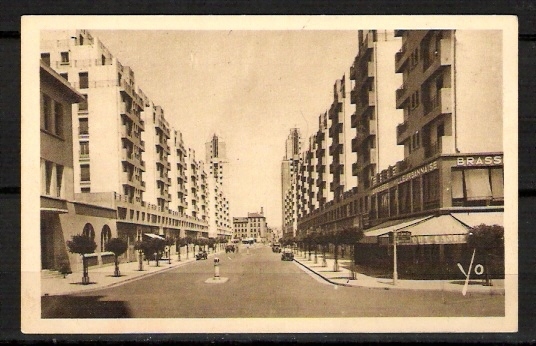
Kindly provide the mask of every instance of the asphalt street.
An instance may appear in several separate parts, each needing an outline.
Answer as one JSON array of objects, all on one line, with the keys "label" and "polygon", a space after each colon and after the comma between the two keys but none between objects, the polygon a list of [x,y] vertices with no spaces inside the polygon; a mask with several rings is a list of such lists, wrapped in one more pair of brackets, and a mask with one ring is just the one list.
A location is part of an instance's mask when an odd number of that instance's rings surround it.
[{"label": "asphalt street", "polygon": [[42,297],[42,318],[210,318],[287,317],[391,317],[504,316],[505,297],[501,295],[469,294],[464,297],[458,292],[393,290],[339,286],[328,283],[314,274],[308,273],[295,262],[281,261],[280,254],[272,252],[268,246],[250,250],[248,255],[244,248],[238,253],[220,254],[220,276],[229,279],[224,283],[213,284],[204,282],[214,276],[214,265],[211,258],[175,268],[109,288],[70,295]]}]

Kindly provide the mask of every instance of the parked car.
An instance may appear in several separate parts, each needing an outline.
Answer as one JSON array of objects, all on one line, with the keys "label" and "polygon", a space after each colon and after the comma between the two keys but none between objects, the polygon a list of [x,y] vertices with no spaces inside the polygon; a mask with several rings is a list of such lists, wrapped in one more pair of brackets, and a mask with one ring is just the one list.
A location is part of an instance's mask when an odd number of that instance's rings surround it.
[{"label": "parked car", "polygon": [[272,251],[278,253],[282,252],[281,251],[281,247],[280,244],[273,244],[272,247]]},{"label": "parked car", "polygon": [[286,261],[293,261],[294,259],[294,255],[291,249],[289,248],[285,248],[283,251],[281,258],[281,260]]},{"label": "parked car", "polygon": [[197,255],[196,253],[196,260],[200,260],[202,259],[206,260],[208,257],[207,252],[203,250],[204,251],[200,251]]},{"label": "parked car", "polygon": [[235,250],[235,246],[232,244],[228,244],[230,245],[226,245],[225,249],[226,253],[231,252],[233,252],[234,254]]}]

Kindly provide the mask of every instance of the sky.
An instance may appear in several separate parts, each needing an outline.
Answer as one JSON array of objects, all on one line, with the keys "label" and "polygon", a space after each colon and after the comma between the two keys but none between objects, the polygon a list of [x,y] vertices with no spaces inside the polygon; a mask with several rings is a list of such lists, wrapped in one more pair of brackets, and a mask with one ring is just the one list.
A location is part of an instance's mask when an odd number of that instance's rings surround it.
[{"label": "sky", "polygon": [[308,136],[318,129],[318,115],[328,109],[333,99],[333,84],[349,70],[357,53],[357,31],[175,31],[135,31],[119,30],[111,31],[91,30],[92,34],[97,37],[123,65],[129,66],[134,70],[136,83],[155,104],[162,106],[166,118],[172,127],[182,132],[186,146],[195,149],[197,159],[205,159],[204,144],[216,133],[226,143],[229,166],[228,190],[231,217],[246,216],[248,212],[257,212],[263,207],[269,227],[281,227],[281,161],[285,152],[285,141],[292,127],[300,128],[305,143]]}]

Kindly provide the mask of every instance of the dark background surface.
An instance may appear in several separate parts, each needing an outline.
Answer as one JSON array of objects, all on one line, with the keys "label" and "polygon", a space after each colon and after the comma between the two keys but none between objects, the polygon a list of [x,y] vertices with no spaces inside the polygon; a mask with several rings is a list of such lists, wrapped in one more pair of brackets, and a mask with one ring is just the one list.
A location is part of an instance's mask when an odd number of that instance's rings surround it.
[{"label": "dark background surface", "polygon": [[[512,343],[536,341],[536,298],[535,289],[536,263],[534,254],[536,250],[533,212],[536,205],[536,116],[534,109],[536,90],[535,78],[536,46],[536,2],[531,0],[515,1],[422,1],[386,1],[213,1],[78,1],[67,0],[53,1],[28,1],[4,2],[0,4],[0,125],[0,226],[1,234],[0,249],[0,341],[64,341],[73,342],[87,340],[99,341],[106,340],[159,341],[170,340],[208,343],[213,342],[250,342],[254,341],[279,342],[390,342],[437,341],[460,342]],[[133,14],[309,14],[355,15],[454,14],[493,14],[518,15],[519,21],[519,243],[519,333],[502,334],[408,334],[314,335],[287,334],[271,335],[262,334],[244,335],[229,334],[207,335],[25,335],[20,333],[20,110],[20,16],[25,15],[49,15],[54,14],[100,14],[104,15]]]}]

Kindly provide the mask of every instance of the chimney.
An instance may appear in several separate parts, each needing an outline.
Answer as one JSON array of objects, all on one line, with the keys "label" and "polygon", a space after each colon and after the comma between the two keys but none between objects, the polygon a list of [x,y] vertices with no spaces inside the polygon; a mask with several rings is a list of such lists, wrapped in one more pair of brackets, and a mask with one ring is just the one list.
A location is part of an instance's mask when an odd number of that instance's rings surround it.
[{"label": "chimney", "polygon": [[264,215],[263,212],[263,208],[261,205],[261,210],[260,214],[263,215]]}]

